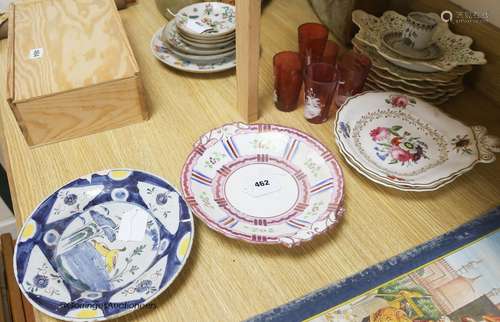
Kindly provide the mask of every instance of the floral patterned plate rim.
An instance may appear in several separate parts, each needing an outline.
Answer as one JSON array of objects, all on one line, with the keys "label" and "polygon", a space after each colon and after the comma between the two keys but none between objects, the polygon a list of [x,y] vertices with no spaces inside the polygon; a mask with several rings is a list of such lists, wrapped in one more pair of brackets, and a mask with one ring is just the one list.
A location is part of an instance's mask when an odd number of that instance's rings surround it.
[{"label": "floral patterned plate rim", "polygon": [[386,60],[381,56],[373,46],[364,43],[355,36],[352,41],[354,48],[364,54],[368,55],[372,61],[374,68],[384,70],[394,76],[407,81],[425,81],[437,83],[440,85],[445,84],[451,81],[455,81],[459,77],[471,71],[472,67],[469,65],[460,65],[447,72],[442,72],[424,73],[413,71],[397,66]]},{"label": "floral patterned plate rim", "polygon": [[160,177],[140,170],[124,169],[111,169],[92,173],[69,182],[51,194],[40,203],[26,220],[20,231],[14,250],[14,270],[16,279],[23,294],[37,309],[54,318],[69,321],[100,321],[121,316],[146,305],[169,287],[184,266],[189,256],[194,235],[193,217],[186,203],[174,187]]},{"label": "floral patterned plate rim", "polygon": [[177,27],[187,34],[196,37],[203,37],[208,38],[213,37],[217,37],[229,34],[235,31],[236,24],[235,7],[232,5],[219,2],[202,2],[186,6],[177,13],[175,18]]},{"label": "floral patterned plate rim", "polygon": [[377,178],[377,182],[383,182],[392,187],[403,190],[435,190],[450,182],[461,174],[467,172],[478,162],[489,163],[495,160],[495,152],[500,152],[500,139],[486,134],[486,129],[481,126],[470,127],[452,118],[432,105],[414,97],[395,92],[366,92],[347,99],[337,112],[334,128],[337,144],[352,166],[370,179]]},{"label": "floral patterned plate rim", "polygon": [[151,43],[151,50],[154,56],[159,60],[169,66],[183,71],[195,73],[212,73],[219,72],[234,68],[236,65],[235,56],[230,56],[226,58],[208,62],[196,62],[179,57],[160,40],[162,29],[161,27],[153,36]]},{"label": "floral patterned plate rim", "polygon": [[196,142],[184,165],[181,176],[181,187],[186,200],[195,214],[211,228],[228,237],[258,244],[281,244],[291,247],[309,240],[335,226],[343,213],[343,188],[344,182],[341,168],[329,150],[314,138],[298,130],[280,125],[232,123],[209,131]]},{"label": "floral patterned plate rim", "polygon": [[439,22],[433,38],[433,41],[442,49],[443,55],[436,59],[425,61],[410,59],[400,55],[390,50],[383,45],[381,39],[382,35],[390,31],[402,31],[406,23],[406,17],[394,11],[387,11],[379,18],[371,15],[361,10],[355,10],[352,14],[353,22],[359,26],[360,30],[356,36],[361,41],[376,48],[380,55],[394,63],[402,67],[422,72],[449,71],[459,65],[464,65],[485,64],[486,60],[483,52],[470,50],[470,46],[473,40],[469,37],[455,34],[449,30],[448,24],[440,19],[439,15],[433,13],[429,13]]},{"label": "floral patterned plate rim", "polygon": [[177,32],[175,22],[174,20],[170,20],[164,27],[162,34],[161,40],[168,42],[172,46],[178,50],[189,54],[202,55],[211,55],[224,53],[235,49],[234,43],[228,45],[222,48],[206,49],[197,48],[187,43],[181,38]]}]

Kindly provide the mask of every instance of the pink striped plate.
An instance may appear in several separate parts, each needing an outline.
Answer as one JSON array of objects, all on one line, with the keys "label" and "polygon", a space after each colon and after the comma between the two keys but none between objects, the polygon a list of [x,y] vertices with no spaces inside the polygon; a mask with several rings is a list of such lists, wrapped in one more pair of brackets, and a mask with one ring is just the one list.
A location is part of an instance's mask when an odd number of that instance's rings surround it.
[{"label": "pink striped plate", "polygon": [[211,228],[231,238],[240,239],[253,243],[268,244],[280,243],[290,247],[311,239],[336,224],[343,212],[343,176],[339,165],[332,154],[320,142],[306,134],[295,129],[277,125],[232,123],[213,130],[203,136],[196,143],[183,168],[181,178],[181,185],[185,199],[195,214]]}]

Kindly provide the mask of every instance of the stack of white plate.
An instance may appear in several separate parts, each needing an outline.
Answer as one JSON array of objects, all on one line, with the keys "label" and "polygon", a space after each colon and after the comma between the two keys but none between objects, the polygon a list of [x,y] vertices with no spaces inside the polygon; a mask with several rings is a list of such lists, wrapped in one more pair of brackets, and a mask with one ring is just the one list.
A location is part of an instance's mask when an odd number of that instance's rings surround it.
[{"label": "stack of white plate", "polygon": [[218,2],[203,2],[193,4],[182,9],[177,13],[175,18],[155,34],[152,41],[152,50],[155,56],[166,64],[175,68],[190,72],[204,73],[217,72],[235,67],[235,6]]},{"label": "stack of white plate", "polygon": [[352,41],[354,48],[358,51],[370,57],[372,61],[372,68],[366,82],[366,88],[382,91],[396,91],[421,98],[435,105],[441,104],[464,90],[463,83],[463,76],[472,70],[471,65],[485,64],[486,60],[482,52],[471,50],[472,38],[452,33],[447,24],[436,14],[427,14],[439,22],[433,38],[433,47],[439,52],[431,52],[423,51],[411,58],[392,47],[390,38],[401,34],[405,27],[406,17],[392,11],[387,11],[380,17],[372,16],[361,10],[355,10],[352,14],[353,22],[359,26],[360,30]]}]

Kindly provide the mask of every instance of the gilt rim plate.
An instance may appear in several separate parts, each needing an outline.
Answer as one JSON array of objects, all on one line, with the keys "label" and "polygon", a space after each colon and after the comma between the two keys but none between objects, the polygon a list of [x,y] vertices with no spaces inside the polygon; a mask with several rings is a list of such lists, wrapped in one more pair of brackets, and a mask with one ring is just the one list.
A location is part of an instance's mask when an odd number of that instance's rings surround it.
[{"label": "gilt rim plate", "polygon": [[154,35],[151,41],[151,51],[156,58],[167,65],[173,68],[187,72],[196,73],[214,73],[223,71],[234,68],[236,65],[235,55],[230,56],[222,59],[205,62],[198,62],[182,58],[177,55],[161,41],[162,28],[160,28]]},{"label": "gilt rim plate", "polygon": [[193,212],[211,228],[228,237],[258,244],[281,244],[291,247],[308,240],[334,226],[339,220],[344,211],[343,204],[343,176],[341,168],[329,150],[315,139],[298,130],[278,125],[264,124],[249,125],[241,123],[232,123],[213,130],[202,136],[188,157],[182,171],[181,180],[182,191]]},{"label": "gilt rim plate", "polygon": [[486,134],[486,129],[481,126],[468,126],[450,117],[432,105],[414,97],[395,92],[366,92],[347,99],[337,112],[334,128],[337,144],[349,164],[366,177],[383,185],[401,190],[414,191],[436,190],[473,168],[477,162],[488,163],[495,161],[495,152],[500,152],[500,139]]},{"label": "gilt rim plate", "polygon": [[68,321],[100,321],[124,315],[145,306],[170,286],[185,265],[191,250],[194,233],[194,224],[192,214],[182,197],[173,186],[160,177],[143,171],[127,169],[112,169],[92,173],[72,181],[57,190],[40,203],[26,220],[20,231],[14,250],[14,270],[16,279],[22,292],[35,308],[52,317]]}]

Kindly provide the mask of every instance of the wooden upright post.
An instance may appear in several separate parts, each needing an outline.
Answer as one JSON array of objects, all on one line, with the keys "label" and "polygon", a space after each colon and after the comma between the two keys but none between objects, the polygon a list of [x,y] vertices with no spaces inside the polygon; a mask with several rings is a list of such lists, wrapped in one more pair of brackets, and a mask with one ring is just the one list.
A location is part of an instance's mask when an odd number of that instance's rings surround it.
[{"label": "wooden upright post", "polygon": [[237,105],[240,113],[246,122],[252,122],[258,120],[258,85],[260,44],[259,40],[260,26],[261,0],[236,0],[236,56],[237,96]]}]

